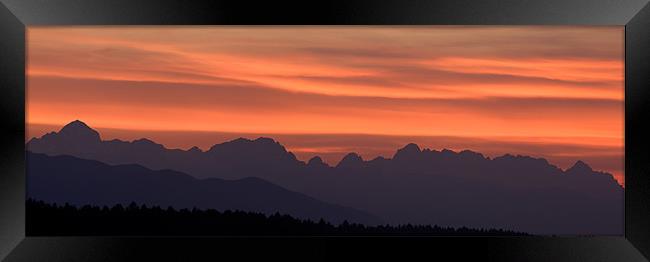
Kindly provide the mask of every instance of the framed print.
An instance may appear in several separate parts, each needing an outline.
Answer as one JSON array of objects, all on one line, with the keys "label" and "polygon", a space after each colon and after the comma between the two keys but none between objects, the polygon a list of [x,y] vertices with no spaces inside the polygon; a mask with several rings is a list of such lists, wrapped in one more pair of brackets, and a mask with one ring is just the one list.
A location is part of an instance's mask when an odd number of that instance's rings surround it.
[{"label": "framed print", "polygon": [[648,156],[645,119],[648,112],[647,80],[650,8],[645,0],[616,3],[605,1],[527,1],[450,2],[414,1],[410,3],[361,1],[296,3],[239,1],[83,1],[1,1],[1,64],[3,135],[0,232],[0,253],[6,261],[211,260],[225,256],[273,258],[284,257],[327,259],[345,255],[409,258],[429,255],[500,261],[647,261],[650,252]]}]

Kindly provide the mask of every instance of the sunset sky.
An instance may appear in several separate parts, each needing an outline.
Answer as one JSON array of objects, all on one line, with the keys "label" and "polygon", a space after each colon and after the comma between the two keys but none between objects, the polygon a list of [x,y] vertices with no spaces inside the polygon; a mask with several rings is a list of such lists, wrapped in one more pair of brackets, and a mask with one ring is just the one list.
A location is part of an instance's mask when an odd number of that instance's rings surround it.
[{"label": "sunset sky", "polygon": [[116,138],[130,140],[145,137],[169,147],[187,149],[195,145],[205,150],[214,144],[240,137],[268,136],[277,140],[304,161],[317,154],[334,166],[345,153],[358,152],[365,160],[378,156],[391,157],[397,149],[412,141],[430,149],[476,150],[492,157],[509,153],[543,157],[563,169],[582,159],[596,169],[612,173],[623,184],[624,112],[623,27],[443,26],[389,27],[346,26],[258,27],[239,26],[221,27],[130,27],[28,27],[27,139],[60,129],[64,124],[78,119],[99,130],[105,140]]}]

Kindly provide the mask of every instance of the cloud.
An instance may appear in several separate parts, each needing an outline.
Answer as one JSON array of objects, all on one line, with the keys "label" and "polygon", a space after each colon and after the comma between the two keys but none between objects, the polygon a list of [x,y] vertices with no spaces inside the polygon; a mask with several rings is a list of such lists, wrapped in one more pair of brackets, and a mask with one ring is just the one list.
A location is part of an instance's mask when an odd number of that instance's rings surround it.
[{"label": "cloud", "polygon": [[54,77],[30,77],[28,100],[35,102],[52,102],[108,104],[116,103],[134,106],[162,106],[192,108],[207,110],[229,110],[237,112],[266,108],[281,111],[293,111],[328,110],[333,108],[348,109],[352,115],[356,109],[375,110],[385,110],[407,112],[446,112],[451,109],[459,112],[466,111],[499,115],[504,117],[529,113],[562,113],[571,114],[571,112],[617,112],[622,109],[622,101],[611,99],[535,97],[492,97],[470,98],[401,98],[361,96],[337,96],[307,93],[298,93],[275,89],[253,84],[219,84],[209,85],[157,82],[112,80],[79,79]]},{"label": "cloud", "polygon": [[[33,28],[29,30],[29,58],[28,75],[55,75],[69,77],[85,76],[104,79],[214,84],[225,80],[259,84],[269,88],[333,95],[418,97],[457,96],[488,96],[512,94],[535,96],[552,96],[581,95],[573,88],[586,88],[590,97],[622,99],[622,95],[611,91],[622,87],[622,29],[615,27],[421,27],[233,27],[179,28],[131,27],[127,30],[108,27],[97,32],[86,28]],[[520,86],[526,86],[526,92],[518,91]]]},{"label": "cloud", "polygon": [[[183,131],[219,131],[235,133],[302,134],[331,134],[318,141],[327,141],[330,145],[301,142],[291,146],[308,154],[319,152],[335,159],[339,152],[356,149],[372,155],[400,145],[406,137],[436,137],[437,141],[421,140],[430,145],[478,146],[493,153],[516,151],[542,154],[564,163],[581,156],[605,163],[608,169],[613,169],[623,145],[609,140],[622,141],[624,121],[623,27],[559,26],[285,26],[260,27],[244,26],[209,27],[28,27],[27,102],[27,121],[32,124],[63,124],[78,117],[96,126],[130,130]],[[524,140],[495,143],[469,139],[470,143],[442,137],[520,137]],[[393,135],[382,144],[372,139],[331,136],[333,134]],[[538,140],[533,137],[551,137],[555,140]]]}]

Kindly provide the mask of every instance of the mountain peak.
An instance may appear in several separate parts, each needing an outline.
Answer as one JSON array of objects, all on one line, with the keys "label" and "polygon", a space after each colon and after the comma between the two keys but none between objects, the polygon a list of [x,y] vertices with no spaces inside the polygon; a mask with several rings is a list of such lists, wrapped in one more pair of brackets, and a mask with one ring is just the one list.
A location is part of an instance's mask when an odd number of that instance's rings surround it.
[{"label": "mountain peak", "polygon": [[397,160],[402,159],[411,159],[415,158],[421,153],[421,149],[418,145],[413,143],[408,144],[402,148],[397,150],[396,154],[394,155],[393,159]]},{"label": "mountain peak", "polygon": [[574,165],[565,171],[566,173],[573,174],[577,174],[592,173],[593,171],[593,169],[588,165],[584,162],[580,160],[578,160]]},{"label": "mountain peak", "polygon": [[195,146],[192,147],[186,151],[190,152],[201,153],[203,152],[199,147]]},{"label": "mountain peak", "polygon": [[99,133],[80,120],[76,120],[69,123],[63,127],[57,134],[67,137],[74,137],[80,140],[87,141],[99,141],[100,137]]},{"label": "mountain peak", "polygon": [[157,148],[161,149],[165,147],[164,146],[153,141],[149,139],[145,138],[141,138],[141,139],[134,140],[132,143],[135,145],[138,145],[143,147],[152,148]]},{"label": "mountain peak", "polygon": [[62,127],[60,131],[59,130],[60,133],[72,130],[92,130],[88,125],[83,122],[79,120],[75,120],[71,122]]},{"label": "mountain peak", "polygon": [[156,144],[155,142],[149,139],[145,138],[139,138],[141,139],[134,140],[133,143],[146,144]]},{"label": "mountain peak", "polygon": [[455,155],[456,153],[455,151],[445,148],[444,148],[440,151],[442,154],[449,155]]},{"label": "mountain peak", "polygon": [[340,161],[336,167],[338,168],[342,167],[343,168],[351,168],[362,167],[363,163],[363,159],[356,153],[349,153]]},{"label": "mountain peak", "polygon": [[271,138],[261,137],[254,140],[244,138],[240,138],[212,146],[206,153],[213,155],[220,155],[229,159],[236,158],[244,159],[245,158],[266,159],[265,161],[276,161],[280,159],[296,161],[295,155],[292,153],[287,151],[285,147]]},{"label": "mountain peak", "polygon": [[258,137],[257,139],[253,140],[254,142],[270,144],[276,144],[279,143],[274,140],[274,139],[267,137]]},{"label": "mountain peak", "polygon": [[278,142],[271,138],[265,137],[259,137],[253,140],[247,138],[239,137],[239,138],[219,144],[214,145],[213,147],[224,145],[244,145],[248,146],[255,145],[260,145],[274,147],[281,146]]},{"label": "mountain peak", "polygon": [[460,152],[458,154],[461,158],[477,160],[484,160],[485,158],[485,156],[483,154],[469,150],[464,150]]},{"label": "mountain peak", "polygon": [[318,156],[314,156],[308,161],[307,166],[312,167],[325,167],[329,166],[327,164],[323,162],[322,158]]},{"label": "mountain peak", "polygon": [[319,157],[319,156],[315,156],[311,158],[308,162],[309,165],[315,164],[319,164],[323,163],[322,158]]},{"label": "mountain peak", "polygon": [[407,144],[404,148],[404,149],[408,149],[420,151],[420,149],[418,145],[414,143],[411,143]]}]

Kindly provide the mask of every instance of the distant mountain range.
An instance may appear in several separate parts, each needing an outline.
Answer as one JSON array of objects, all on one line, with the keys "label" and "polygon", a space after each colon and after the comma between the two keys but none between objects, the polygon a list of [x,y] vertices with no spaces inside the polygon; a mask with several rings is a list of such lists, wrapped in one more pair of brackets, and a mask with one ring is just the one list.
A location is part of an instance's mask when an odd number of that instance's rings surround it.
[{"label": "distant mountain range", "polygon": [[507,229],[538,234],[596,234],[619,235],[623,233],[623,189],[610,174],[592,170],[586,163],[579,161],[569,169],[563,170],[543,159],[508,154],[491,159],[479,153],[467,150],[459,152],[444,149],[440,151],[420,148],[417,144],[409,144],[398,150],[392,158],[380,157],[367,161],[354,153],[348,154],[333,168],[316,156],[306,163],[298,160],[279,143],[270,138],[247,139],[241,138],[215,145],[206,151],[195,148],[187,150],[169,149],[148,139],[141,139],[129,142],[118,140],[102,141],[99,133],[80,121],[73,121],[57,132],[51,132],[39,138],[32,139],[26,144],[29,151],[51,155],[67,155],[100,161],[111,165],[138,164],[153,170],[172,169],[200,178],[240,179],[248,177],[257,177],[293,191],[302,193],[326,202],[354,208],[373,214],[390,223],[410,223]]}]

